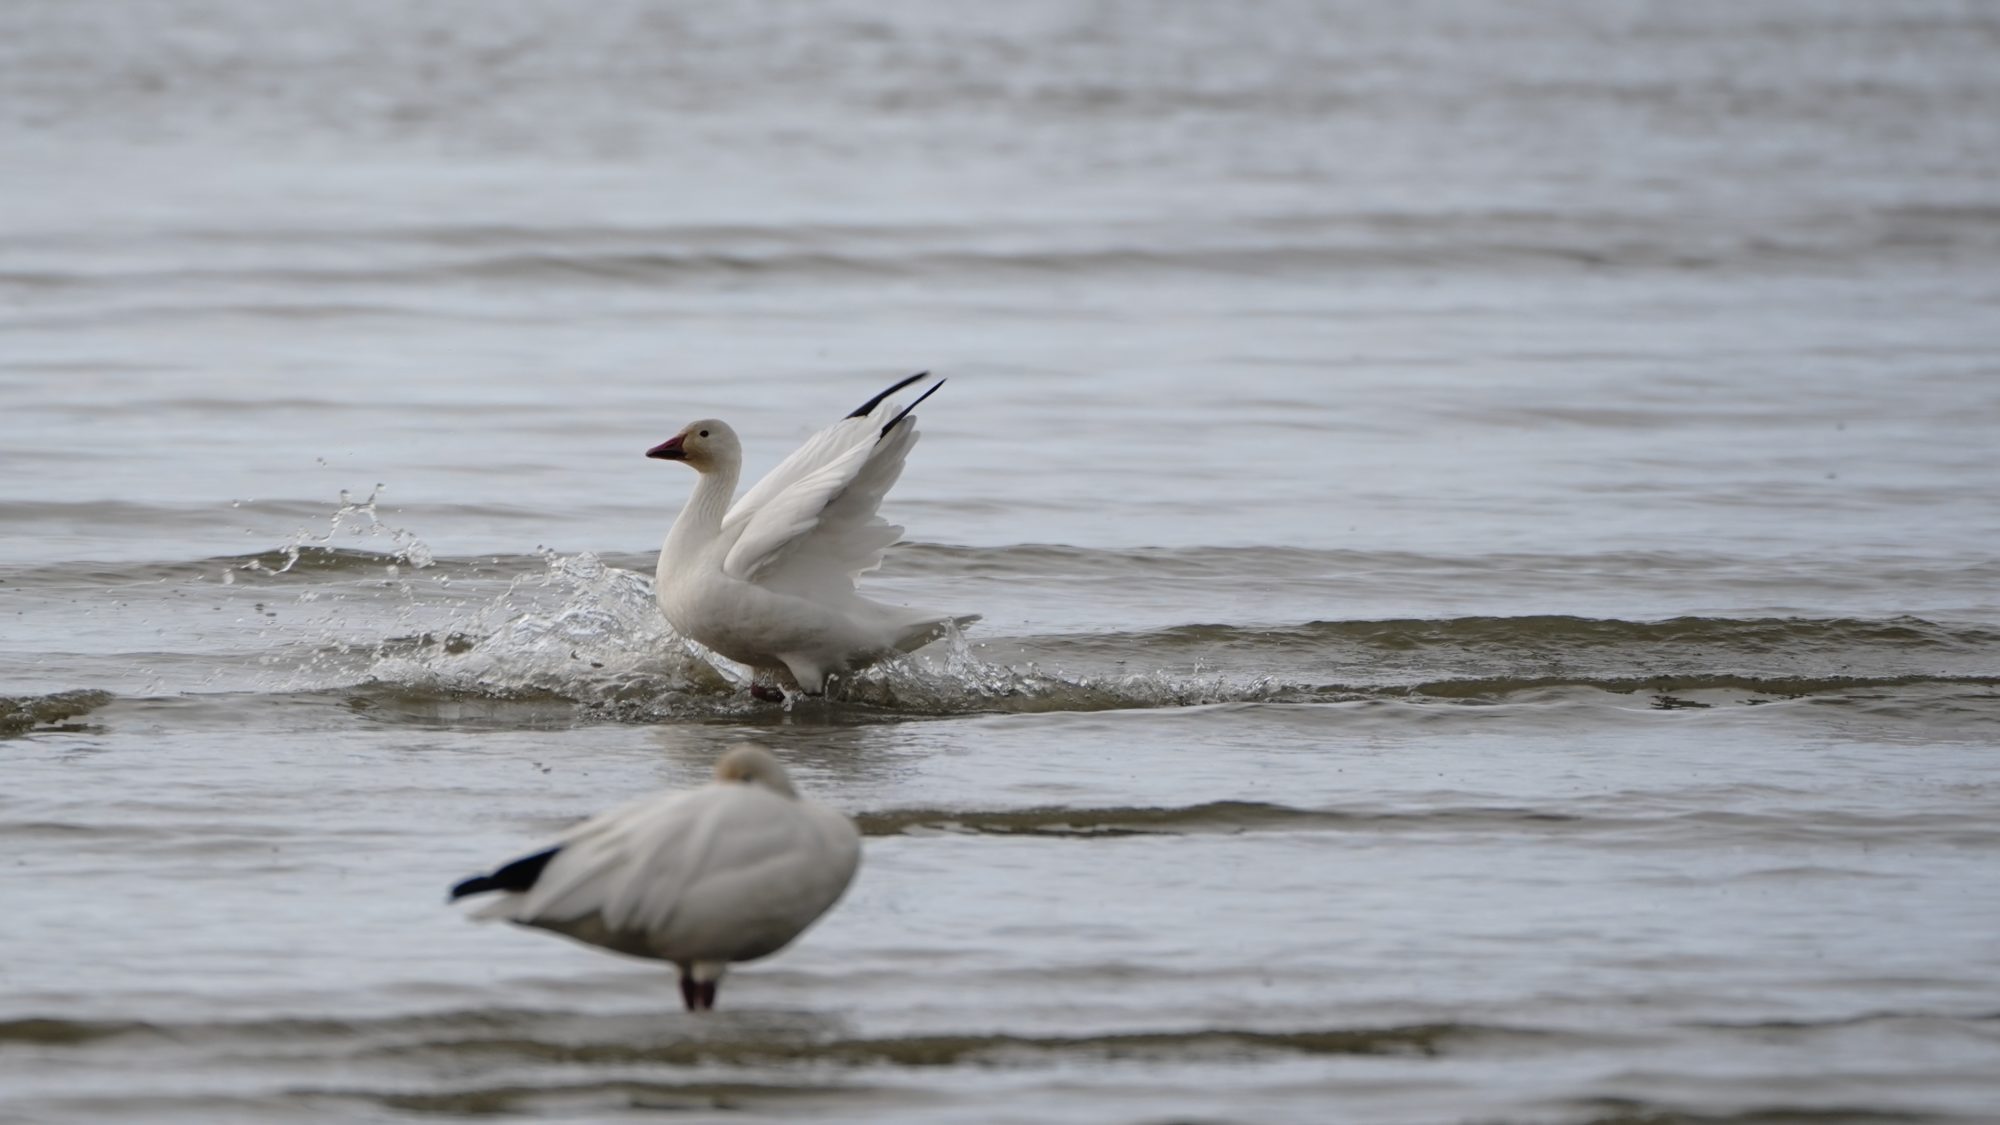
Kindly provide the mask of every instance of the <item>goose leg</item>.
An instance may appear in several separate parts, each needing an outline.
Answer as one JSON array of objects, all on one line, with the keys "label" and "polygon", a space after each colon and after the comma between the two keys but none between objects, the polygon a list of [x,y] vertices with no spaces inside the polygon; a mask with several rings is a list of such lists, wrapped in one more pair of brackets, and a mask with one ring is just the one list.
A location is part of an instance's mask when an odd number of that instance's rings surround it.
[{"label": "goose leg", "polygon": [[826,672],[803,657],[793,657],[781,654],[779,658],[784,664],[801,692],[807,695],[816,696],[824,694]]},{"label": "goose leg", "polygon": [[684,1003],[688,1011],[707,1011],[713,1009],[720,980],[727,972],[727,962],[695,962],[681,966],[680,987]]}]

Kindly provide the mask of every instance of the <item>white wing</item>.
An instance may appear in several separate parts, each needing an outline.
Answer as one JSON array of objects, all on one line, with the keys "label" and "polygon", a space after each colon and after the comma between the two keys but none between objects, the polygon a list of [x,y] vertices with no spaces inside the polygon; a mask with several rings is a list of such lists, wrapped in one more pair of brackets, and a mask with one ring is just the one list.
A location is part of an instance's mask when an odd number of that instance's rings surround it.
[{"label": "white wing", "polygon": [[646,955],[689,949],[732,959],[761,955],[791,939],[838,898],[858,865],[858,836],[848,846],[823,820],[854,836],[850,823],[755,786],[723,784],[627,804],[581,824],[560,840],[559,851],[529,890],[480,912],[562,932],[625,952]]},{"label": "white wing", "polygon": [[495,901],[479,912],[480,917],[504,917],[521,923],[549,925],[602,915],[608,928],[619,929],[633,912],[632,901],[644,882],[653,882],[669,894],[688,883],[701,859],[697,849],[681,845],[700,827],[704,798],[713,798],[710,788],[639,799],[586,820],[559,837],[557,853],[527,891]]},{"label": "white wing", "polygon": [[890,396],[927,376],[929,372],[921,372],[902,380],[883,391],[841,420],[815,434],[735,501],[724,517],[724,529],[741,522],[787,488],[857,448],[868,447],[879,437],[884,418],[893,407],[885,404]]},{"label": "white wing", "polygon": [[867,415],[853,416],[820,433],[739,501],[724,522],[741,519],[740,530],[723,563],[725,573],[778,590],[819,598],[852,592],[854,577],[880,565],[884,552],[904,531],[879,517],[879,504],[901,474],[907,456],[919,435],[909,411],[942,384],[942,379],[901,413],[881,422],[891,407],[881,406]]}]

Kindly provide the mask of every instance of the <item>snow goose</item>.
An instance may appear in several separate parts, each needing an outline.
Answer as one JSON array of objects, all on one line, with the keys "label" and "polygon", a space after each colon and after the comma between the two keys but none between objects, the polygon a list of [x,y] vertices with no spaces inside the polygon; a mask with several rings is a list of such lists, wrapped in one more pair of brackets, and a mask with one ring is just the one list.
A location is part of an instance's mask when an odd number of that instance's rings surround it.
[{"label": "snow goose", "polygon": [[[655,596],[676,631],[760,674],[787,674],[802,692],[821,694],[829,677],[921,646],[942,635],[947,626],[977,619],[881,604],[857,595],[855,577],[880,565],[884,552],[904,531],[877,515],[881,501],[898,477],[919,435],[912,410],[944,384],[942,379],[898,412],[889,397],[928,374],[920,373],[897,383],[811,438],[732,504],[741,469],[741,444],[732,428],[715,418],[695,421],[646,453],[651,458],[684,462],[700,473],[695,488],[665,539],[658,561]],[[754,683],[752,692],[769,699],[774,693]]]},{"label": "snow goose", "polygon": [[730,963],[753,960],[779,951],[836,903],[859,867],[860,837],[852,821],[830,808],[800,799],[777,759],[764,748],[744,742],[733,747],[717,762],[714,782],[696,789],[651,796],[601,814],[573,828],[551,847],[455,885],[451,899],[497,891],[504,894],[472,915],[546,929],[616,952],[671,962],[678,966],[683,1000],[688,1010],[712,1010],[718,985]]}]

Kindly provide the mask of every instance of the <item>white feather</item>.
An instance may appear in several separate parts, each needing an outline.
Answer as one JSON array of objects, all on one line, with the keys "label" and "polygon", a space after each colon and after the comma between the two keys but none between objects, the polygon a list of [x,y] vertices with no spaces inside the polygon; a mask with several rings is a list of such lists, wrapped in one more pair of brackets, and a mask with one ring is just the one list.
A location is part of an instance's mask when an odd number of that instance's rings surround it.
[{"label": "white feather", "polygon": [[474,914],[550,930],[618,952],[670,961],[687,968],[756,959],[777,951],[804,931],[839,899],[859,866],[859,834],[850,820],[832,809],[796,798],[777,761],[759,747],[738,746],[717,767],[752,757],[775,775],[775,784],[762,777],[719,779],[698,789],[649,797],[618,807],[576,826],[556,842],[557,851],[526,891],[506,893]]},{"label": "white feather", "polygon": [[736,500],[724,521],[725,527],[742,522],[789,487],[855,450],[872,446],[880,435],[882,407],[878,407],[874,414],[847,417],[815,433]]},{"label": "white feather", "polygon": [[726,573],[773,588],[820,598],[853,592],[856,577],[880,566],[886,549],[899,539],[903,530],[878,516],[881,501],[900,476],[908,454],[919,435],[912,420],[906,420],[887,436],[855,447],[773,493],[758,506],[745,512],[742,530],[723,562]]}]

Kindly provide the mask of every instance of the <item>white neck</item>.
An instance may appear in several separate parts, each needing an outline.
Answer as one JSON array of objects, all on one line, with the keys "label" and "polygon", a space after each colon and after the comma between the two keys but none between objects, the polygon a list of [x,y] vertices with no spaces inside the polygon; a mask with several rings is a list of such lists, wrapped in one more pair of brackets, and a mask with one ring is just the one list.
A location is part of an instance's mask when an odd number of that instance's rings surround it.
[{"label": "white neck", "polygon": [[715,540],[735,492],[740,468],[735,464],[718,464],[711,471],[699,473],[697,482],[686,504],[667,535],[661,551],[660,566],[663,575],[670,560],[688,560]]}]

